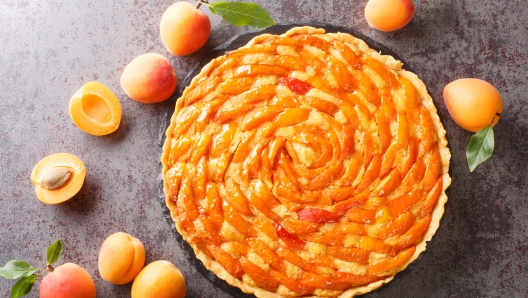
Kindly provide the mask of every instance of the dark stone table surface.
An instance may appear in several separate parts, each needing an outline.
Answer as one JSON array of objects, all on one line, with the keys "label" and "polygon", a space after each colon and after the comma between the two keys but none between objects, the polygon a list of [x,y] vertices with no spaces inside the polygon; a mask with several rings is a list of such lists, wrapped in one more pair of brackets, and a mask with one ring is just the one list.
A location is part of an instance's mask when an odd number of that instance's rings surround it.
[{"label": "dark stone table surface", "polygon": [[[186,277],[189,297],[244,297],[235,291],[226,292],[199,272],[195,263],[188,258],[167,220],[157,192],[161,149],[158,138],[171,100],[150,106],[128,99],[119,84],[121,73],[131,59],[146,52],[157,52],[169,58],[181,83],[192,67],[203,59],[210,50],[238,34],[256,31],[246,27],[233,27],[203,8],[211,18],[212,28],[211,36],[205,47],[196,53],[185,57],[170,56],[159,38],[159,20],[171,1],[116,0],[70,1],[44,0],[1,0],[0,5],[0,266],[12,259],[26,260],[37,266],[45,266],[46,247],[59,237],[64,243],[64,252],[59,262],[74,262],[84,267],[94,277],[99,297],[129,297],[131,285],[117,286],[101,280],[97,268],[97,256],[103,240],[113,232],[124,231],[140,239],[146,247],[147,263],[164,258],[175,264]],[[452,155],[450,173],[454,181],[448,191],[449,201],[439,230],[420,259],[397,277],[395,281],[366,297],[528,297],[528,148],[528,3],[524,0],[415,0],[416,12],[412,21],[402,29],[388,34],[369,28],[363,13],[366,0],[342,1],[308,1],[304,0],[272,1],[258,0],[278,23],[319,22],[349,28],[389,48],[422,78],[434,100],[445,126]],[[457,126],[448,113],[441,94],[444,86],[451,81],[463,77],[477,77],[492,83],[502,94],[505,106],[501,121],[495,128],[495,152],[492,158],[470,174],[464,151],[472,134]],[[33,167],[42,157],[59,152],[68,152],[78,156],[84,161],[87,171],[85,185],[75,198],[60,205],[46,205],[37,200],[29,177]],[[81,131],[70,121],[68,102],[73,93],[88,81],[100,81],[116,93],[123,107],[122,123],[117,131],[107,136],[95,137]],[[0,297],[8,297],[13,282],[0,279]],[[38,280],[33,291],[28,297],[38,297]]]}]

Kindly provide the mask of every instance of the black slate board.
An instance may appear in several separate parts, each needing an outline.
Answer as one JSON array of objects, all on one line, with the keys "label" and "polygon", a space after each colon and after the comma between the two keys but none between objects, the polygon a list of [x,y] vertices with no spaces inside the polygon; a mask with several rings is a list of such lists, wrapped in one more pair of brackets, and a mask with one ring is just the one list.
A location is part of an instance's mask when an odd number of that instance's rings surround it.
[{"label": "black slate board", "polygon": [[[171,98],[159,132],[158,146],[162,147],[165,139],[165,132],[169,125],[170,121],[175,109],[176,101],[195,76],[199,74],[202,68],[213,59],[218,57],[224,55],[226,51],[234,50],[245,45],[253,38],[261,34],[267,33],[279,35],[294,27],[305,26],[309,26],[325,29],[326,33],[334,33],[341,32],[350,34],[365,41],[370,47],[385,55],[390,55],[404,64],[404,68],[408,71],[414,72],[398,55],[383,45],[367,37],[351,28],[314,22],[308,23],[290,23],[277,25],[260,30],[238,35],[212,50],[203,57],[200,63],[196,64],[180,84],[176,93]],[[164,211],[164,214],[178,242],[181,246],[185,256],[190,262],[201,274],[215,285],[235,298],[250,298],[255,296],[244,293],[239,289],[228,284],[206,268],[201,261],[197,259],[192,248],[177,231],[169,210],[166,205],[165,200],[166,198],[163,189],[163,181],[161,175],[158,178],[158,197]],[[403,271],[397,274],[393,280],[370,293],[360,296],[366,298],[372,298],[381,297],[387,288],[399,282],[416,263],[422,259],[424,252]]]}]

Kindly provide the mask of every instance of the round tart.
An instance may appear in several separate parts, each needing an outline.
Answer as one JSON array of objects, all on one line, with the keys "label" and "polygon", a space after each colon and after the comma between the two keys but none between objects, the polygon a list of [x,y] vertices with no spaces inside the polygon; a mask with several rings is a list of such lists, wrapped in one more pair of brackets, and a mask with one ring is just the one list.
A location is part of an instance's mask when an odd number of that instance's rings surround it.
[{"label": "round tart", "polygon": [[445,190],[450,184],[448,169],[450,156],[444,130],[432,100],[423,83],[415,74],[403,70],[401,62],[370,49],[365,42],[347,34],[325,34],[324,30],[310,27],[296,27],[279,36],[267,34],[257,36],[242,48],[229,52],[206,65],[178,100],[166,137],[162,158],[166,202],[177,229],[207,268],[232,285],[260,297],[350,297],[377,289],[419,256],[437,229],[447,200]]}]

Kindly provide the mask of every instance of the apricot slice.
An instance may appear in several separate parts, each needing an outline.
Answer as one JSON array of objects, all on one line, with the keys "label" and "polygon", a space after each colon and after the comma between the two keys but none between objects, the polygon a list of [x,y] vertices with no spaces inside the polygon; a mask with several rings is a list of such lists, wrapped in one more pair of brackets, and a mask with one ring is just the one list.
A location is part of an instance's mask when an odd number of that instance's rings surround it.
[{"label": "apricot slice", "polygon": [[149,264],[141,271],[134,281],[132,286],[131,293],[131,298],[184,298],[186,293],[186,285],[185,280],[182,274],[174,265],[167,261],[163,260],[159,260]]},{"label": "apricot slice", "polygon": [[322,209],[312,208],[305,208],[298,211],[297,212],[299,220],[315,223],[338,222],[341,217],[341,215],[327,211]]},{"label": "apricot slice", "polygon": [[443,96],[447,107],[454,121],[463,128],[469,131],[476,132],[489,125],[493,126],[499,121],[503,108],[503,102],[499,91],[492,85],[484,80],[472,78],[464,78],[453,81],[444,87]]},{"label": "apricot slice", "polygon": [[42,159],[33,169],[31,175],[31,180],[35,186],[36,195],[39,200],[47,204],[57,204],[68,200],[78,193],[83,184],[86,172],[83,162],[77,157],[71,154],[65,153],[56,153],[48,156]]},{"label": "apricot slice", "polygon": [[415,9],[412,0],[369,0],[365,8],[365,18],[370,26],[379,30],[388,32],[390,31],[394,31],[403,27],[410,22],[414,15]]},{"label": "apricot slice", "polygon": [[127,95],[134,100],[148,104],[161,102],[169,98],[175,90],[177,85],[177,77],[171,64],[164,56],[154,53],[146,53],[135,58],[127,65],[122,74],[120,81],[121,86]]},{"label": "apricot slice", "polygon": [[209,18],[204,12],[196,8],[190,3],[181,1],[171,5],[163,14],[160,24],[160,35],[163,43],[171,54],[179,56],[191,54],[199,50],[206,42],[210,34],[211,26]]},{"label": "apricot slice", "polygon": [[119,285],[128,283],[136,278],[136,277],[143,268],[145,260],[145,250],[141,241],[128,234],[122,232],[118,232],[109,236],[103,243],[100,250],[98,260],[98,266],[101,277],[108,282]]},{"label": "apricot slice", "polygon": [[69,103],[69,110],[71,118],[75,125],[85,132],[94,135],[99,136],[109,134],[115,131],[118,127],[121,121],[122,109],[121,105],[117,97],[109,88],[102,84],[97,82],[88,82],[81,87],[72,97]]}]

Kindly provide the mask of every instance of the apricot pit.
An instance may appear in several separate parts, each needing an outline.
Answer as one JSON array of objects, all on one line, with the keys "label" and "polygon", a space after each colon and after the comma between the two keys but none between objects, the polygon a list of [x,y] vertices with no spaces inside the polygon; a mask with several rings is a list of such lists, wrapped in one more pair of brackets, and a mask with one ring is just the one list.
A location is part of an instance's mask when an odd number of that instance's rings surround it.
[{"label": "apricot pit", "polygon": [[49,190],[54,190],[61,187],[65,183],[69,180],[72,172],[72,169],[68,167],[54,167],[43,174],[41,183],[43,187]]},{"label": "apricot pit", "polygon": [[35,187],[36,195],[39,200],[47,204],[57,204],[68,200],[78,193],[83,184],[86,172],[83,162],[77,157],[71,154],[65,153],[56,153],[48,156],[42,159],[33,169],[31,175],[31,179]]},{"label": "apricot pit", "polygon": [[121,104],[115,94],[106,86],[97,82],[88,82],[81,87],[72,97],[69,103],[69,110],[71,118],[75,125],[85,132],[97,136],[109,134],[115,131],[119,126],[121,120],[122,110]]}]

